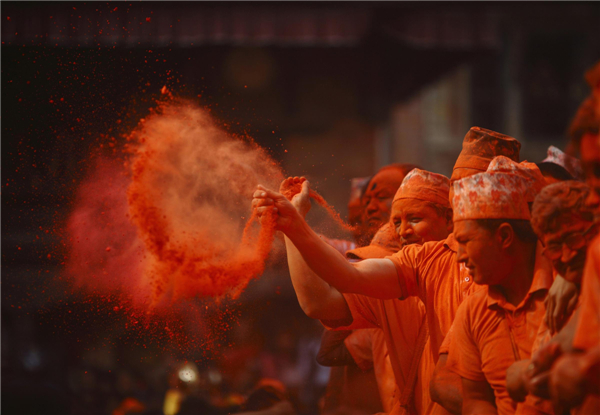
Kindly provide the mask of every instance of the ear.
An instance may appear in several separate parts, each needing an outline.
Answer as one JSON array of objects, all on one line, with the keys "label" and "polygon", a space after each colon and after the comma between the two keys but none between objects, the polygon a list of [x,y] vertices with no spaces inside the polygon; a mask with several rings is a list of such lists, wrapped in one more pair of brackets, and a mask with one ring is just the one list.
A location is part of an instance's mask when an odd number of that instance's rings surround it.
[{"label": "ear", "polygon": [[516,236],[515,232],[512,226],[508,223],[504,222],[498,228],[496,232],[496,237],[502,248],[506,249],[513,245],[515,240]]},{"label": "ear", "polygon": [[451,233],[453,232],[453,212],[452,208],[448,208],[446,211],[446,216],[447,228],[450,234]]}]

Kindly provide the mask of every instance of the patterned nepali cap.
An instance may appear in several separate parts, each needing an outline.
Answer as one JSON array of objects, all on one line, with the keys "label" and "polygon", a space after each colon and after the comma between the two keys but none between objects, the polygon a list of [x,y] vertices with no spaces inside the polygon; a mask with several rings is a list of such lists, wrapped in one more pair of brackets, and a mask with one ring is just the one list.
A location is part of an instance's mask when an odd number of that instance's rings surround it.
[{"label": "patterned nepali cap", "polygon": [[457,181],[453,183],[454,196],[453,201],[453,221],[476,219],[530,219],[530,214],[526,196],[530,187],[527,179],[523,176],[510,173],[487,172],[473,175]]},{"label": "patterned nepali cap", "polygon": [[503,155],[519,163],[519,155],[521,144],[515,138],[493,131],[478,127],[472,127],[464,138],[462,149],[453,169],[453,173],[450,180],[452,182],[461,178],[460,173],[455,170],[465,168],[478,170],[485,172],[491,160],[498,155]]},{"label": "patterned nepali cap", "polygon": [[370,245],[353,249],[346,252],[346,257],[352,259],[357,259],[361,260],[373,258],[383,258],[393,254],[400,250],[401,246],[398,237],[392,224],[388,222],[379,229],[373,238]]},{"label": "patterned nepali cap", "polygon": [[406,176],[402,182],[394,197],[393,202],[402,199],[415,199],[430,202],[450,208],[449,195],[449,191],[450,181],[446,176],[439,174],[415,168],[410,172]]},{"label": "patterned nepali cap", "polygon": [[504,156],[498,156],[491,161],[489,166],[487,172],[497,172],[508,173],[518,175],[524,178],[528,181],[528,189],[526,197],[528,203],[532,203],[537,195],[546,185],[545,179],[540,170],[536,164],[525,161],[518,163]]},{"label": "patterned nepali cap", "polygon": [[560,166],[566,170],[573,178],[580,180],[583,178],[583,170],[582,165],[580,160],[565,153],[556,147],[554,146],[550,146],[547,151],[547,157],[540,163],[552,163]]}]

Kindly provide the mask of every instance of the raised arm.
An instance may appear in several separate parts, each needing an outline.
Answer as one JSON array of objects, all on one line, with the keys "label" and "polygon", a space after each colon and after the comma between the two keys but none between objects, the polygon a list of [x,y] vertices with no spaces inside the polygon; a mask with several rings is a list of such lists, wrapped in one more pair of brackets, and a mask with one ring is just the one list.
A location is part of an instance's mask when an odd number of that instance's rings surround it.
[{"label": "raised arm", "polygon": [[[309,226],[301,215],[290,202],[281,194],[259,186],[254,194],[253,207],[261,215],[270,210],[277,215],[276,228],[284,233],[313,272],[320,278],[343,293],[356,293],[382,299],[399,298],[401,294],[397,271],[392,261],[385,259],[371,259],[351,264],[338,252],[321,239]],[[303,182],[303,191],[308,192],[308,182]],[[300,264],[294,260],[294,267]]]}]

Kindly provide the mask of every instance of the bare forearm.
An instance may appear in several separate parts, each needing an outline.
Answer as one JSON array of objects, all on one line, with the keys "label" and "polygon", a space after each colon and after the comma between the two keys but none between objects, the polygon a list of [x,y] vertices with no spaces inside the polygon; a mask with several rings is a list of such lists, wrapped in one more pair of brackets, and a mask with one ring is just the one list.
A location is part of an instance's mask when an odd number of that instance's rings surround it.
[{"label": "bare forearm", "polygon": [[473,381],[462,377],[462,390],[463,396],[462,415],[497,415],[497,409],[495,403],[495,393],[487,381]]},{"label": "bare forearm", "polygon": [[346,321],[350,322],[352,318],[351,313],[342,294],[313,272],[291,240],[286,235],[285,240],[289,269],[292,283],[300,305],[307,316],[317,319],[326,320]]},{"label": "bare forearm", "polygon": [[441,354],[435,369],[434,376],[430,384],[430,391],[431,399],[442,406],[448,411],[453,414],[460,415],[462,411],[463,400],[462,397],[462,382],[460,377],[446,368],[445,364],[447,359],[448,354]]},{"label": "bare forearm", "polygon": [[397,273],[392,262],[388,260],[367,260],[351,264],[338,252],[321,239],[304,221],[300,221],[293,231],[286,234],[302,256],[308,266],[313,270],[316,275],[343,293],[356,293],[382,299],[399,298],[401,294]]}]

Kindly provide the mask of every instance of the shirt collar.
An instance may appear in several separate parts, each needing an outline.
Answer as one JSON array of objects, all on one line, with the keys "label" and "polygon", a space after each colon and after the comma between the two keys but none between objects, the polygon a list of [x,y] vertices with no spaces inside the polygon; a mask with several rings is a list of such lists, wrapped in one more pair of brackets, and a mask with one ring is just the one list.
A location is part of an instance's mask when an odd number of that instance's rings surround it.
[{"label": "shirt collar", "polygon": [[[538,242],[536,248],[536,255],[534,267],[534,274],[531,286],[526,296],[516,309],[523,307],[536,292],[540,291],[549,291],[554,279],[554,274],[551,262],[542,254],[543,247],[539,241]],[[487,285],[487,305],[490,307],[496,304],[502,308],[513,307],[512,305],[506,302],[506,300],[501,292],[493,287]]]},{"label": "shirt collar", "polygon": [[444,242],[444,246],[452,251],[456,253],[458,250],[458,243],[455,238],[453,233],[451,233],[446,239]]}]

